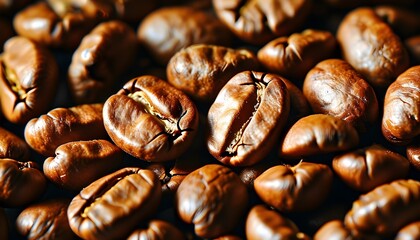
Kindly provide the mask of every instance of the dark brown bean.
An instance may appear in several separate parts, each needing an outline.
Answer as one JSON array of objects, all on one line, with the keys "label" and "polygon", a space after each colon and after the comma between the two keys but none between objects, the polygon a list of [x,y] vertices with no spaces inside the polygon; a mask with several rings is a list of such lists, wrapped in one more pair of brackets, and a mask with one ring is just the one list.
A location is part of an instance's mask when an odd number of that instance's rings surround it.
[{"label": "dark brown bean", "polygon": [[51,199],[30,205],[24,209],[18,216],[16,220],[16,227],[19,233],[27,239],[29,240],[48,239],[56,239],[71,240],[76,238],[76,236],[70,228],[66,212],[70,201],[69,199]]},{"label": "dark brown bean", "polygon": [[321,114],[312,114],[298,120],[287,132],[281,144],[279,153],[282,157],[298,159],[305,157],[327,153],[349,150],[357,146],[359,142],[359,137],[356,129],[345,121],[329,115]]},{"label": "dark brown bean", "polygon": [[396,6],[388,5],[380,5],[374,8],[375,13],[383,19],[387,23],[391,26],[394,32],[398,34],[402,38],[406,38],[420,33],[420,15],[417,14],[419,13],[408,8],[404,8]]},{"label": "dark brown bean", "polygon": [[188,239],[184,235],[181,230],[169,223],[161,220],[151,220],[145,227],[139,228],[131,233],[127,240],[181,240]]},{"label": "dark brown bean", "polygon": [[68,71],[68,84],[74,100],[78,104],[102,102],[110,95],[113,86],[119,78],[135,60],[137,53],[137,38],[133,29],[122,21],[109,21],[100,24],[84,37],[81,43],[74,53]]},{"label": "dark brown bean", "polygon": [[251,51],[244,49],[234,49],[221,46],[200,44],[196,44],[181,50],[172,57],[167,66],[167,74],[168,82],[177,88],[183,91],[198,101],[209,102],[213,102],[222,87],[235,75],[240,72],[247,70],[258,70],[259,65],[257,57]]},{"label": "dark brown bean", "polygon": [[271,41],[261,48],[258,52],[258,58],[263,66],[270,70],[288,78],[295,79],[298,81],[302,81],[309,70],[319,62],[325,59],[332,57],[336,47],[336,41],[334,36],[330,33],[331,32],[313,29],[308,29],[300,33],[294,33],[287,37],[281,37]]},{"label": "dark brown bean", "polygon": [[361,237],[373,235],[384,238],[393,236],[401,228],[413,221],[419,220],[420,212],[420,182],[408,179],[394,181],[389,184],[384,184],[365,194],[360,196],[353,204],[352,209],[345,215],[345,226],[349,229],[355,237]]},{"label": "dark brown bean", "polygon": [[196,170],[188,175],[182,182],[177,190],[175,202],[175,207],[178,214],[183,221],[189,224],[194,224],[194,229],[197,236],[204,238],[215,238],[227,234],[235,228],[245,213],[248,202],[248,195],[246,187],[241,181],[237,175],[228,168],[221,165],[209,164]]},{"label": "dark brown bean", "polygon": [[58,79],[58,66],[55,59],[49,50],[38,44],[24,37],[17,36],[8,40],[4,46],[4,51],[0,58],[0,86],[1,92],[0,96],[1,108],[4,115],[10,122],[17,124],[25,124],[32,118],[44,113],[50,108],[56,94]]},{"label": "dark brown bean", "polygon": [[105,139],[108,137],[103,124],[102,112],[103,104],[85,104],[67,108],[56,108],[43,115],[38,118],[34,118],[27,123],[24,134],[26,141],[32,149],[45,156],[49,157],[54,155],[56,148],[62,144],[69,142],[80,140]]},{"label": "dark brown bean", "polygon": [[99,178],[118,170],[122,162],[122,150],[107,140],[90,140],[88,141],[78,141],[70,142],[60,145],[55,151],[55,157],[50,157],[45,160],[43,166],[43,170],[46,177],[52,182],[68,190],[80,191],[80,190]]},{"label": "dark brown bean", "polygon": [[181,91],[173,87],[166,82],[156,77],[145,75],[128,81],[118,93],[113,95],[106,100],[103,111],[104,123],[106,129],[113,142],[123,150],[133,156],[140,159],[153,162],[161,162],[175,159],[187,150],[191,145],[198,128],[198,112],[194,103]]},{"label": "dark brown bean", "polygon": [[368,147],[339,155],[335,157],[332,162],[332,166],[334,171],[347,185],[356,190],[364,192],[367,192],[383,184],[399,179],[403,179],[408,175],[409,167],[409,161],[403,156],[395,152],[389,150],[380,145],[373,145]]},{"label": "dark brown bean", "polygon": [[155,212],[160,202],[161,196],[161,188],[159,180],[152,171],[135,168],[124,168],[99,179],[92,183],[81,191],[71,202],[68,208],[67,213],[71,229],[80,237],[86,239],[119,239],[128,237],[140,222],[145,220]]},{"label": "dark brown bean", "polygon": [[0,158],[9,158],[21,161],[26,161],[29,159],[30,153],[30,148],[26,142],[12,132],[9,131],[2,127],[0,127]]},{"label": "dark brown bean", "polygon": [[350,231],[346,228],[343,221],[339,220],[332,220],[328,222],[327,222],[320,227],[315,234],[313,239],[316,240],[334,239],[335,240],[355,240],[355,238],[351,235]]},{"label": "dark brown bean", "polygon": [[328,59],[317,64],[314,68],[310,70],[306,76],[303,87],[303,93],[308,101],[314,113],[320,113],[330,115],[346,121],[351,124],[360,132],[365,132],[378,120],[378,103],[375,92],[373,89],[353,67],[345,61],[340,59]]},{"label": "dark brown bean", "polygon": [[344,59],[350,63],[357,71],[361,73],[372,86],[376,88],[387,88],[395,78],[409,67],[409,57],[400,39],[393,31],[390,26],[386,23],[376,14],[372,8],[362,7],[351,11],[347,14],[340,24],[337,31],[337,39],[341,47]]},{"label": "dark brown bean", "polygon": [[31,161],[25,162],[20,162],[12,159],[4,158],[0,160],[0,185],[2,190],[0,193],[0,207],[18,207],[32,202],[40,198],[45,191],[47,182],[43,174],[39,169],[37,164]]},{"label": "dark brown bean", "polygon": [[412,166],[418,171],[420,171],[420,143],[419,142],[415,143],[414,143],[406,147],[406,154],[409,161],[411,165]]},{"label": "dark brown bean", "polygon": [[403,73],[390,85],[386,92],[384,103],[384,107],[382,121],[382,132],[386,139],[391,142],[397,144],[406,144],[412,141],[415,137],[420,135],[420,66],[414,66]]},{"label": "dark brown bean", "polygon": [[331,170],[327,165],[307,162],[301,162],[294,166],[280,165],[269,168],[254,180],[254,187],[255,191],[262,201],[282,212],[298,212],[313,210],[322,204],[327,197],[330,191],[333,178],[333,174]]},{"label": "dark brown bean", "polygon": [[238,37],[247,42],[254,44],[265,44],[277,36],[283,36],[291,33],[301,26],[306,19],[309,13],[311,4],[311,0],[299,0],[295,1],[287,0],[276,0],[272,1],[260,0],[235,0],[231,1],[217,0],[213,0],[213,4],[215,11],[218,16]]},{"label": "dark brown bean", "polygon": [[290,111],[290,98],[286,87],[280,76],[260,72],[244,71],[232,77],[219,93],[215,101],[211,106],[208,112],[208,122],[209,130],[207,138],[207,146],[210,152],[216,159],[225,164],[233,166],[247,166],[252,165],[262,160],[268,153],[274,145],[284,127]]}]

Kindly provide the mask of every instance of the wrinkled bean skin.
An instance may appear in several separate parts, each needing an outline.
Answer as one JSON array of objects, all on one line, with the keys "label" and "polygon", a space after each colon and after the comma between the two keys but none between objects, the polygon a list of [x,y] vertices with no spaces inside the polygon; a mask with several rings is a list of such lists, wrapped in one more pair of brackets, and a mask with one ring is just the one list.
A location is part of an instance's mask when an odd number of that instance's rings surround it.
[{"label": "wrinkled bean skin", "polygon": [[394,181],[388,184],[384,184],[365,194],[360,196],[353,204],[352,209],[346,214],[344,222],[346,227],[350,230],[355,237],[360,237],[372,235],[385,238],[396,234],[398,230],[414,220],[418,220],[420,215],[420,182],[408,179]]},{"label": "wrinkled bean skin", "polygon": [[392,27],[393,31],[403,38],[406,38],[420,33],[420,17],[417,12],[409,10],[408,8],[403,8],[396,6],[384,5],[380,5],[374,8],[375,13],[383,19],[387,23]]},{"label": "wrinkled bean skin", "polygon": [[346,121],[351,124],[360,132],[364,132],[376,122],[378,118],[379,107],[375,92],[365,79],[349,64],[345,61],[340,59],[329,59],[321,62],[311,69],[306,76],[303,86],[303,93],[308,101],[314,113],[320,113],[330,115]]},{"label": "wrinkled bean skin", "polygon": [[416,221],[407,225],[398,231],[397,236],[396,234],[395,240],[416,240],[420,239],[420,221]]},{"label": "wrinkled bean skin", "polygon": [[287,37],[281,37],[271,41],[261,48],[258,52],[258,58],[262,65],[268,69],[281,75],[292,79],[296,79],[302,81],[309,70],[317,63],[332,56],[336,48],[336,41],[334,36],[330,32],[313,29],[308,29],[300,33],[294,33]]},{"label": "wrinkled bean skin", "polygon": [[0,158],[9,158],[21,161],[26,161],[29,159],[30,153],[30,148],[26,142],[18,136],[2,127],[0,127]]},{"label": "wrinkled bean skin", "polygon": [[339,155],[335,157],[332,162],[333,170],[347,185],[356,190],[363,192],[367,192],[381,185],[395,180],[404,178],[408,175],[409,167],[409,161],[403,156],[387,149],[380,145],[373,145],[368,147]]},{"label": "wrinkled bean skin", "polygon": [[343,58],[353,66],[357,71],[363,75],[372,87],[377,88],[387,88],[396,78],[400,74],[409,67],[409,57],[400,39],[393,31],[390,26],[386,23],[375,13],[373,9],[365,7],[360,7],[348,13],[340,24],[337,31],[337,39],[342,51]]},{"label": "wrinkled bean skin", "polygon": [[30,147],[42,155],[47,157],[54,156],[56,148],[64,143],[81,140],[103,139],[107,139],[107,134],[103,125],[102,110],[103,104],[100,103],[96,104],[89,104],[79,105],[68,108],[57,108],[50,110],[47,114],[43,114],[38,118],[31,119],[26,125],[24,135],[26,141]]},{"label": "wrinkled bean skin", "polygon": [[287,0],[274,0],[270,1],[262,0],[235,0],[231,1],[217,0],[213,0],[213,6],[217,15],[231,30],[239,38],[249,43],[258,45],[265,44],[277,36],[282,36],[287,35],[299,28],[306,18],[309,12],[311,4],[311,0],[299,0],[295,1]]},{"label": "wrinkled bean skin", "polygon": [[58,66],[55,59],[49,50],[40,45],[35,43],[25,37],[16,36],[8,40],[4,46],[4,51],[0,58],[0,83],[1,95],[0,93],[1,108],[4,115],[10,122],[17,124],[26,124],[30,119],[46,112],[54,99],[58,82]]},{"label": "wrinkled bean skin", "polygon": [[197,44],[181,50],[172,57],[167,66],[167,74],[168,82],[189,95],[196,100],[204,102],[213,102],[219,92],[226,83],[236,74],[246,70],[258,70],[259,65],[257,57],[251,51],[244,49],[234,49],[221,46],[200,44]]},{"label": "wrinkled bean skin", "polygon": [[0,208],[0,239],[8,239],[9,232],[8,227],[9,225],[6,213],[4,209],[2,208]]},{"label": "wrinkled bean skin", "polygon": [[0,207],[19,207],[34,201],[41,197],[45,190],[47,182],[42,172],[38,169],[38,165],[34,162],[29,161],[27,162],[20,162],[12,159],[4,158],[0,160],[0,186],[2,186],[0,193]]},{"label": "wrinkled bean skin", "polygon": [[301,239],[305,240],[310,238],[299,230],[295,223],[290,220],[274,210],[269,209],[263,205],[255,205],[250,211],[247,217],[246,222],[246,238],[249,240],[270,239],[277,240],[284,239],[297,240]]},{"label": "wrinkled bean skin", "polygon": [[185,7],[167,7],[161,8],[149,14],[140,24],[137,31],[137,35],[140,42],[151,54],[155,61],[164,66],[169,62],[173,55],[182,49],[194,44],[209,44],[225,46],[230,46],[233,38],[232,33],[214,16],[202,10],[191,7],[183,6]]},{"label": "wrinkled bean skin", "polygon": [[411,165],[412,166],[419,171],[420,171],[420,143],[415,143],[408,146],[407,145],[406,154],[408,159]]},{"label": "wrinkled bean skin", "polygon": [[82,38],[99,22],[100,18],[91,17],[84,13],[82,9],[77,10],[76,6],[68,1],[60,1],[61,6],[56,6],[53,1],[49,1],[51,4],[47,2],[39,2],[29,6],[15,15],[13,22],[14,28],[19,35],[26,37],[34,41],[47,46],[55,48],[74,49],[78,46]]},{"label": "wrinkled bean skin", "polygon": [[183,221],[190,224],[194,224],[194,229],[197,236],[204,238],[214,238],[228,233],[236,227],[242,217],[244,217],[248,201],[248,193],[246,187],[237,175],[228,168],[221,165],[212,164],[208,164],[196,170],[188,175],[181,183],[176,193],[175,206],[177,213]]},{"label": "wrinkled bean skin", "polygon": [[301,162],[294,166],[280,165],[268,169],[255,179],[254,184],[255,191],[262,201],[282,212],[292,212],[313,210],[322,204],[328,195],[330,191],[333,178],[333,174],[331,170],[327,165],[305,162]]},{"label": "wrinkled bean skin", "polygon": [[319,228],[315,234],[313,239],[316,240],[334,239],[335,240],[355,240],[355,239],[351,234],[351,232],[347,229],[346,228],[342,220],[332,220],[324,224]]},{"label": "wrinkled bean skin", "polygon": [[50,157],[45,160],[43,166],[43,170],[46,177],[52,182],[65,189],[76,191],[80,191],[80,190],[99,178],[111,173],[117,171],[122,163],[122,150],[113,144],[106,140],[90,140],[88,141],[78,141],[66,143],[59,146],[55,151],[55,157]]},{"label": "wrinkled bean skin", "polygon": [[182,240],[186,238],[182,232],[177,228],[171,224],[167,222],[160,220],[151,220],[144,228],[140,228],[131,233],[127,240]]},{"label": "wrinkled bean skin", "polygon": [[68,82],[74,101],[78,104],[102,102],[110,95],[110,91],[120,75],[133,63],[137,54],[137,50],[138,46],[136,34],[126,23],[119,21],[109,21],[100,24],[93,29],[90,33],[84,36],[81,43],[74,53],[68,71]]},{"label": "wrinkled bean skin", "polygon": [[209,109],[207,118],[209,129],[207,137],[207,147],[210,153],[218,160],[224,164],[234,166],[250,166],[262,160],[268,153],[276,142],[287,120],[290,110],[290,97],[286,87],[280,76],[260,72],[246,71],[238,74],[231,78],[219,93],[214,102]]},{"label": "wrinkled bean skin", "polygon": [[359,142],[359,135],[354,127],[343,120],[337,118],[329,115],[321,114],[312,114],[298,120],[287,132],[281,144],[279,153],[281,157],[298,159],[309,156],[327,153],[349,150],[357,146]]},{"label": "wrinkled bean skin", "polygon": [[420,66],[415,66],[410,68],[399,76],[388,88],[384,100],[384,107],[382,121],[382,132],[385,138],[389,141],[396,144],[406,144],[412,141],[415,137],[420,135]]},{"label": "wrinkled bean skin", "polygon": [[176,159],[179,156],[186,151],[191,144],[197,132],[199,115],[195,105],[183,92],[173,87],[166,82],[156,77],[148,75],[145,75],[128,81],[118,93],[111,96],[105,101],[103,113],[105,129],[115,144],[130,155],[143,160],[153,162],[162,162]]},{"label": "wrinkled bean skin", "polygon": [[95,181],[85,188],[76,196],[71,201],[67,211],[68,216],[71,229],[80,237],[84,239],[120,239],[129,236],[131,232],[135,229],[137,224],[149,217],[154,213],[159,205],[161,197],[161,188],[159,180],[152,171],[138,168],[124,168]]},{"label": "wrinkled bean skin", "polygon": [[17,218],[16,223],[16,227],[20,234],[29,240],[48,239],[56,239],[69,240],[76,239],[76,236],[70,228],[66,212],[70,201],[69,199],[51,199],[30,205],[21,212]]}]

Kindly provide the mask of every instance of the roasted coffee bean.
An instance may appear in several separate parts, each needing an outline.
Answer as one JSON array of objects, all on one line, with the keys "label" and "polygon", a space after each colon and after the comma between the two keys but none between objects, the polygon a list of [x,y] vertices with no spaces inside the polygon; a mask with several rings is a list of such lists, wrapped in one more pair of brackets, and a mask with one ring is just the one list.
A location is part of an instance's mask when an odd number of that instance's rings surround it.
[{"label": "roasted coffee bean", "polygon": [[116,145],[126,152],[135,157],[144,160],[152,162],[160,162],[174,160],[188,149],[191,145],[198,128],[198,112],[194,103],[181,91],[173,87],[166,82],[156,77],[145,75],[128,81],[118,93],[113,95],[106,100],[103,111],[104,123],[107,132]]},{"label": "roasted coffee bean", "polygon": [[307,235],[301,232],[293,221],[282,215],[274,210],[270,209],[263,205],[255,205],[250,211],[247,217],[246,222],[246,237],[248,240],[271,239],[288,239],[292,240],[307,239],[311,239]]},{"label": "roasted coffee bean", "polygon": [[161,197],[161,188],[159,180],[152,171],[135,168],[124,168],[99,179],[92,183],[81,191],[71,202],[68,208],[67,213],[71,229],[80,237],[86,239],[119,239],[128,237],[140,222],[145,220],[153,214],[159,205]]},{"label": "roasted coffee bean", "polygon": [[303,93],[301,89],[294,84],[294,83],[287,79],[282,77],[282,81],[284,82],[289,93],[290,99],[290,111],[287,125],[291,125],[301,118],[308,115],[312,113],[311,107],[310,107],[309,103]]},{"label": "roasted coffee bean", "polygon": [[32,118],[44,113],[50,108],[55,96],[58,82],[58,66],[55,59],[48,49],[24,37],[17,36],[8,40],[4,46],[4,51],[0,58],[0,96],[1,108],[4,115],[10,122],[17,124],[24,124]]},{"label": "roasted coffee bean", "polygon": [[355,128],[343,120],[326,114],[312,114],[298,120],[286,133],[281,145],[279,154],[282,157],[298,159],[305,157],[322,154],[349,150],[357,146],[359,142],[359,137]]},{"label": "roasted coffee bean", "polygon": [[303,93],[308,101],[314,113],[320,113],[330,115],[346,121],[351,124],[360,132],[365,132],[378,120],[378,103],[375,92],[371,86],[364,79],[352,66],[345,61],[340,59],[328,59],[317,64],[314,68],[310,70],[306,76],[303,87]]},{"label": "roasted coffee bean", "polygon": [[180,50],[194,44],[211,44],[225,46],[230,46],[233,38],[232,33],[214,16],[202,10],[191,7],[185,6],[183,7],[167,7],[161,8],[149,14],[140,24],[137,31],[137,34],[140,41],[146,48],[157,62],[162,65],[166,65],[174,54]]},{"label": "roasted coffee bean", "polygon": [[4,209],[0,207],[0,239],[10,239],[8,238],[9,232],[9,224],[8,219],[6,213]]},{"label": "roasted coffee bean", "polygon": [[390,26],[377,15],[372,8],[362,7],[351,11],[347,14],[340,24],[337,31],[337,39],[341,48],[344,59],[352,65],[358,72],[362,74],[371,85],[376,88],[387,88],[395,79],[395,78],[409,67],[409,57],[400,39],[393,31]]},{"label": "roasted coffee bean", "polygon": [[50,157],[45,160],[43,166],[43,170],[46,177],[52,182],[65,189],[80,191],[80,190],[99,178],[111,173],[117,171],[122,163],[122,150],[113,144],[106,140],[91,140],[87,141],[78,141],[70,142],[60,145],[55,151],[55,157]]},{"label": "roasted coffee bean", "polygon": [[406,154],[408,159],[411,165],[412,166],[419,171],[420,171],[420,143],[418,142],[416,143],[414,143],[408,146],[407,145]]},{"label": "roasted coffee bean", "polygon": [[9,158],[21,161],[27,161],[29,158],[30,152],[30,148],[25,141],[13,133],[9,131],[4,128],[0,127],[0,158]]},{"label": "roasted coffee bean", "polygon": [[46,180],[43,174],[39,169],[37,163],[29,161],[27,162],[22,162],[7,158],[0,159],[0,184],[1,188],[0,197],[0,207],[19,207],[39,199],[46,189]]},{"label": "roasted coffee bean", "polygon": [[406,39],[404,42],[406,48],[409,53],[412,66],[413,65],[420,65],[420,35],[417,35]]},{"label": "roasted coffee bean", "polygon": [[257,57],[251,51],[244,49],[234,49],[221,46],[200,44],[196,44],[181,50],[172,57],[167,66],[167,74],[168,82],[177,88],[183,91],[198,101],[207,102],[213,102],[219,92],[226,83],[236,74],[248,70],[258,70],[259,65]]},{"label": "roasted coffee bean", "polygon": [[43,115],[38,118],[31,119],[26,125],[24,135],[26,141],[32,149],[44,156],[53,156],[57,147],[65,143],[80,140],[107,139],[107,134],[103,125],[102,110],[104,104],[85,104],[67,108],[56,108]]},{"label": "roasted coffee bean", "polygon": [[258,52],[258,58],[262,65],[271,71],[279,74],[288,78],[295,79],[298,81],[302,81],[309,70],[319,62],[325,59],[332,57],[336,48],[336,41],[334,36],[330,33],[331,32],[313,29],[308,29],[300,33],[295,33],[289,36],[281,37],[271,41],[261,48]]},{"label": "roasted coffee bean", "polygon": [[53,1],[51,0],[47,2],[38,2],[31,5],[16,14],[13,21],[14,28],[19,35],[26,37],[34,41],[47,46],[56,48],[75,49],[79,44],[84,35],[85,35],[102,19],[98,17],[90,16],[84,12],[83,7],[78,7],[74,2],[76,1]]},{"label": "roasted coffee bean", "polygon": [[301,162],[294,166],[280,165],[268,169],[255,179],[254,184],[255,191],[262,201],[282,212],[300,212],[313,210],[322,204],[328,195],[330,191],[333,178],[333,174],[331,170],[327,165],[307,162]]},{"label": "roasted coffee bean", "polygon": [[248,195],[246,187],[235,173],[225,166],[213,164],[209,164],[196,170],[188,175],[181,183],[176,193],[175,206],[177,213],[183,221],[189,224],[193,224],[196,235],[203,238],[215,238],[227,234],[235,228],[245,213],[248,202]]},{"label": "roasted coffee bean", "polygon": [[133,62],[137,54],[137,40],[135,32],[126,24],[120,21],[109,21],[100,24],[93,29],[89,34],[84,37],[80,45],[74,53],[68,71],[69,79],[68,84],[74,100],[77,104],[103,102],[110,94],[113,86],[117,81],[118,77],[124,73]]},{"label": "roasted coffee bean", "polygon": [[336,240],[355,240],[355,238],[351,235],[350,231],[346,228],[343,221],[339,220],[332,220],[324,224],[318,229],[313,238],[315,240],[335,239]]},{"label": "roasted coffee bean", "polygon": [[347,185],[356,190],[364,192],[367,192],[383,184],[388,183],[394,180],[405,178],[408,174],[409,168],[409,161],[403,156],[387,149],[380,145],[373,145],[368,147],[339,155],[335,157],[332,162],[332,166],[334,171]]},{"label": "roasted coffee bean", "polygon": [[382,132],[386,139],[391,142],[397,144],[406,144],[412,141],[415,137],[420,135],[420,66],[414,66],[403,73],[390,85],[386,92],[384,100],[384,111],[382,121]]},{"label": "roasted coffee bean", "polygon": [[388,5],[380,5],[374,8],[375,13],[383,19],[387,23],[391,26],[394,32],[398,34],[402,38],[406,38],[420,33],[420,16],[417,11],[412,11],[409,9],[396,6]]},{"label": "roasted coffee bean", "polygon": [[309,13],[311,4],[311,0],[299,0],[295,1],[287,0],[275,0],[271,1],[261,0],[235,0],[231,1],[217,0],[213,0],[213,5],[216,13],[221,20],[241,39],[252,44],[265,44],[277,36],[282,36],[290,34],[300,27],[306,19]]},{"label": "roasted coffee bean", "polygon": [[253,165],[245,167],[239,169],[238,174],[238,175],[242,181],[243,182],[244,182],[246,186],[252,189],[254,189],[254,183],[255,179],[268,169],[277,165],[278,163],[274,162],[276,161],[271,161],[271,159],[263,159],[263,160]]},{"label": "roasted coffee bean", "polygon": [[353,204],[352,209],[345,215],[345,225],[352,233],[356,238],[362,238],[371,235],[384,238],[392,236],[397,233],[399,229],[405,226],[411,222],[419,219],[420,215],[420,182],[408,179],[394,181],[388,184],[384,184],[365,194],[360,196]]},{"label": "roasted coffee bean", "polygon": [[224,164],[234,166],[250,166],[260,161],[267,155],[278,139],[280,134],[284,127],[290,111],[290,98],[286,87],[280,76],[260,72],[246,71],[238,74],[229,80],[219,93],[216,99],[208,111],[208,124],[209,128],[207,140],[207,146],[210,153],[218,160]]},{"label": "roasted coffee bean", "polygon": [[139,228],[131,233],[127,240],[181,240],[188,239],[184,235],[181,230],[169,223],[161,220],[151,220],[145,227]]},{"label": "roasted coffee bean", "polygon": [[69,199],[50,199],[38,203],[32,204],[25,208],[18,216],[16,222],[16,227],[20,234],[29,240],[48,239],[56,239],[71,240],[76,238],[76,236],[70,228],[66,212],[70,201]]},{"label": "roasted coffee bean", "polygon": [[420,239],[420,221],[416,221],[407,225],[398,231],[397,236],[396,234],[395,240],[409,240]]}]

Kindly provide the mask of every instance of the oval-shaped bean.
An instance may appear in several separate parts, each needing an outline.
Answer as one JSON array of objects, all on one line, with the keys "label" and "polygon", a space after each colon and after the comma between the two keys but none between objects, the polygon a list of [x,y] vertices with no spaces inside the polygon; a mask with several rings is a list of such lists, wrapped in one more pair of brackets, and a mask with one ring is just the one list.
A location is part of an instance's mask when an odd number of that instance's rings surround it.
[{"label": "oval-shaped bean", "polygon": [[335,240],[355,240],[355,239],[351,234],[351,233],[345,226],[343,221],[339,220],[331,220],[331,221],[324,223],[316,232],[313,239],[316,240],[334,239]]},{"label": "oval-shaped bean", "polygon": [[97,104],[92,104],[78,105],[68,108],[56,108],[43,115],[38,118],[31,119],[26,125],[24,132],[24,136],[26,141],[32,149],[43,155],[48,157],[53,156],[57,147],[65,143],[80,140],[105,139],[108,137],[104,127],[102,113],[103,104],[99,103]]},{"label": "oval-shaped bean", "polygon": [[353,126],[341,119],[325,114],[312,114],[298,120],[287,132],[281,144],[279,153],[281,157],[292,158],[298,159],[309,156],[348,150],[357,146],[359,142],[359,134]]},{"label": "oval-shaped bean", "polygon": [[247,166],[255,164],[264,158],[275,144],[285,124],[289,114],[290,108],[290,97],[286,87],[280,76],[260,72],[244,71],[232,77],[219,93],[216,99],[209,109],[207,119],[209,128],[207,138],[207,147],[209,151],[216,159],[225,164],[235,166]]},{"label": "oval-shaped bean", "polygon": [[235,75],[240,72],[247,70],[258,70],[259,65],[257,57],[251,51],[244,49],[234,49],[221,46],[213,45],[197,44],[178,51],[170,60],[167,66],[167,74],[168,82],[177,88],[183,91],[198,101],[209,102],[213,102],[222,87]]},{"label": "oval-shaped bean", "polygon": [[43,174],[39,169],[37,164],[31,161],[25,162],[21,162],[11,159],[5,158],[0,160],[0,184],[1,188],[0,197],[0,206],[5,207],[19,207],[39,199],[44,192],[46,188],[47,181]]},{"label": "oval-shaped bean", "polygon": [[420,213],[420,181],[408,179],[394,181],[388,184],[384,184],[365,194],[360,196],[353,204],[352,209],[345,215],[345,224],[355,237],[361,237],[372,234],[382,238],[390,237],[397,233],[399,229],[411,222],[419,219]]},{"label": "oval-shaped bean", "polygon": [[372,8],[365,7],[361,7],[351,11],[344,17],[337,30],[337,39],[341,47],[344,59],[352,65],[358,72],[362,74],[371,85],[376,88],[387,88],[395,79],[395,78],[409,67],[409,57],[400,39],[393,31],[390,26],[381,19]]},{"label": "oval-shaped bean", "polygon": [[12,132],[4,128],[0,127],[0,158],[9,158],[21,161],[25,161],[28,160],[30,153],[30,148],[26,142]]},{"label": "oval-shaped bean", "polygon": [[293,221],[282,215],[274,210],[270,209],[263,205],[255,205],[250,211],[246,219],[246,238],[250,240],[269,239],[277,240],[284,239],[298,240],[302,239],[303,240],[310,239],[307,235],[301,232]]},{"label": "oval-shaped bean", "polygon": [[182,240],[187,239],[180,229],[165,221],[159,220],[152,220],[147,223],[147,225],[137,229],[131,233],[127,240]]},{"label": "oval-shaped bean", "polygon": [[68,205],[69,207],[70,199],[51,199],[29,205],[19,214],[16,220],[16,227],[19,233],[27,239],[29,240],[48,239],[56,239],[71,240],[76,238],[76,236],[70,228],[67,213],[66,214]]},{"label": "oval-shaped bean", "polygon": [[115,239],[126,238],[136,227],[139,222],[144,221],[155,212],[160,202],[161,196],[161,188],[159,180],[152,171],[135,168],[124,168],[99,179],[89,185],[73,198],[67,210],[70,227],[79,237],[86,239]]},{"label": "oval-shaped bean", "polygon": [[336,48],[336,41],[331,32],[313,29],[308,29],[300,33],[294,33],[287,37],[281,37],[271,41],[261,48],[258,52],[258,58],[262,65],[272,72],[276,72],[283,76],[300,81],[302,81],[309,70],[319,62],[332,56]]},{"label": "oval-shaped bean", "polygon": [[395,238],[395,240],[416,240],[420,239],[420,221],[415,221],[405,226],[399,230]]},{"label": "oval-shaped bean", "polygon": [[79,191],[97,179],[113,172],[117,171],[122,163],[122,150],[113,144],[106,140],[89,140],[87,141],[76,141],[63,144],[58,147],[55,151],[55,157],[50,157],[45,160],[43,166],[43,170],[46,177],[52,182],[65,189]]},{"label": "oval-shaped bean", "polygon": [[313,210],[322,204],[327,197],[330,191],[333,179],[333,174],[331,170],[327,165],[307,162],[301,162],[294,166],[280,165],[269,168],[254,180],[254,187],[255,191],[262,201],[282,212],[297,212]]},{"label": "oval-shaped bean", "polygon": [[408,159],[411,165],[418,171],[420,171],[420,143],[414,143],[408,146],[407,145],[406,154]]},{"label": "oval-shaped bean", "polygon": [[237,225],[245,213],[248,202],[248,193],[246,187],[235,173],[225,166],[213,164],[208,164],[196,170],[188,175],[181,183],[176,193],[175,206],[177,213],[183,221],[189,224],[194,224],[194,229],[197,236],[204,238],[215,238],[231,232]]},{"label": "oval-shaped bean", "polygon": [[395,180],[404,178],[408,175],[409,167],[409,161],[403,156],[395,152],[389,150],[380,145],[373,145],[368,147],[339,155],[335,157],[332,162],[332,166],[334,171],[347,185],[356,190],[364,192],[367,192],[381,185]]},{"label": "oval-shaped bean", "polygon": [[410,68],[399,76],[388,88],[384,100],[384,107],[382,121],[382,132],[385,138],[389,141],[396,144],[406,144],[412,141],[415,137],[420,135],[420,66],[415,66]]},{"label": "oval-shaped bean", "polygon": [[137,158],[148,161],[155,162],[161,162],[175,159],[187,150],[187,148],[191,145],[198,128],[198,112],[194,103],[181,91],[173,87],[166,82],[154,76],[145,75],[128,81],[118,93],[113,95],[107,99],[104,105],[103,115],[105,128],[113,142],[124,151]]},{"label": "oval-shaped bean", "polygon": [[373,89],[353,67],[345,61],[340,59],[329,59],[321,62],[308,72],[304,81],[303,92],[311,107],[314,113],[328,114],[346,121],[350,123],[360,132],[364,132],[378,120],[378,103],[375,92]]},{"label": "oval-shaped bean", "polygon": [[1,108],[4,115],[10,122],[17,124],[25,124],[32,118],[36,117],[48,111],[51,106],[55,96],[58,82],[58,66],[56,60],[48,49],[24,37],[16,36],[9,39],[4,46],[4,51],[0,57],[0,96]]},{"label": "oval-shaped bean", "polygon": [[103,102],[110,95],[113,86],[117,80],[128,68],[134,61],[137,54],[138,43],[136,35],[133,29],[125,23],[121,21],[114,20],[105,22],[98,25],[88,34],[84,36],[79,46],[73,54],[71,63],[68,69],[68,85],[74,101],[79,104]]}]

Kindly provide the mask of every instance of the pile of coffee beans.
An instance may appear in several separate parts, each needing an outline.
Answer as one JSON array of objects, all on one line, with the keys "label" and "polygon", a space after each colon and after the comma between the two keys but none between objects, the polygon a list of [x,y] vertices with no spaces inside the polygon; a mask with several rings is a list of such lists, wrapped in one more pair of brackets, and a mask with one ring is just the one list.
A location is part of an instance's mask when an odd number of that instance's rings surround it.
[{"label": "pile of coffee beans", "polygon": [[333,239],[420,239],[420,3],[416,0],[87,0],[0,0],[0,239],[189,239],[312,239],[316,240]]}]

